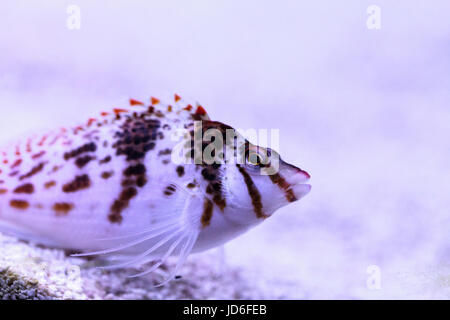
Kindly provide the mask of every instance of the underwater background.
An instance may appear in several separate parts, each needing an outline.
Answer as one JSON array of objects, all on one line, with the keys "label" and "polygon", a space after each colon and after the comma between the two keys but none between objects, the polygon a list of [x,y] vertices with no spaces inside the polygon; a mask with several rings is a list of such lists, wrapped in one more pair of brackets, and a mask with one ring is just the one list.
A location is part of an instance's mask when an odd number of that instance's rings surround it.
[{"label": "underwater background", "polygon": [[[238,292],[244,280],[259,289],[241,297],[306,299],[353,298],[450,298],[450,18],[450,2],[444,0],[424,1],[416,0],[276,1],[199,0],[191,1],[3,1],[0,23],[0,142],[34,130],[82,122],[102,110],[126,104],[129,97],[144,100],[154,96],[166,99],[176,93],[200,101],[212,118],[237,128],[280,129],[280,155],[287,161],[311,173],[312,192],[302,200],[283,208],[260,226],[225,245],[225,258],[219,251],[211,264],[220,260],[223,277],[229,280],[227,272],[239,272],[239,277],[226,283]],[[379,9],[378,29],[368,26],[371,4]],[[80,10],[80,29],[70,24],[71,4]],[[189,260],[194,264],[215,252],[190,256]],[[214,284],[197,283],[197,290],[210,290]],[[221,298],[240,298],[225,290]],[[11,239],[0,244],[11,250]],[[188,297],[204,297],[203,292]],[[215,276],[208,281],[221,281]]]}]

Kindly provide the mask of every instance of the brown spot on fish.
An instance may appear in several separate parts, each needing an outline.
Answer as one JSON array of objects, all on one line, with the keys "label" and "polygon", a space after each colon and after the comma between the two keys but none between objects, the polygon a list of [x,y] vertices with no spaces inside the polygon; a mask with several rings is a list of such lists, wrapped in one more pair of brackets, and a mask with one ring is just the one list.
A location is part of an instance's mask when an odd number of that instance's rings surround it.
[{"label": "brown spot on fish", "polygon": [[204,168],[201,173],[205,180],[210,181],[212,181],[216,179],[217,177],[215,170],[214,170],[210,167],[206,167],[208,168]]},{"label": "brown spot on fish", "polygon": [[54,173],[61,169],[63,166],[55,166],[52,168],[52,172]]},{"label": "brown spot on fish", "polygon": [[21,200],[11,200],[10,202],[10,206],[16,209],[24,210],[28,209],[30,205],[27,201]]},{"label": "brown spot on fish", "polygon": [[123,180],[121,184],[123,188],[124,187],[134,186],[136,182],[134,181],[136,180],[130,179],[126,179],[124,180]]},{"label": "brown spot on fish", "polygon": [[64,202],[60,203],[55,203],[52,208],[55,212],[57,217],[58,216],[64,216],[68,214],[74,207],[75,206],[71,203],[67,203]]},{"label": "brown spot on fish", "polygon": [[103,159],[98,162],[101,164],[105,164],[111,161],[112,157],[111,159],[111,156],[107,155],[109,156],[107,156]]},{"label": "brown spot on fish", "polygon": [[17,167],[22,163],[22,159],[17,159],[13,164],[11,167],[11,169],[13,169]]},{"label": "brown spot on fish", "polygon": [[56,181],[49,181],[45,183],[44,186],[46,189],[49,189],[55,186],[56,186]]},{"label": "brown spot on fish", "polygon": [[22,180],[31,177],[36,174],[43,170],[44,167],[46,163],[44,162],[42,162],[40,163],[34,167],[27,173],[26,174],[19,177],[19,180]]},{"label": "brown spot on fish", "polygon": [[271,180],[274,184],[276,184],[285,192],[285,196],[288,201],[291,202],[298,200],[293,191],[290,187],[292,186],[278,173],[269,176]]},{"label": "brown spot on fish", "polygon": [[216,194],[215,196],[214,194],[213,200],[219,208],[223,211],[226,206],[226,201],[222,196],[221,194]]},{"label": "brown spot on fish", "polygon": [[138,192],[136,187],[142,187],[147,183],[146,168],[142,162],[148,151],[154,149],[156,145],[157,136],[160,125],[160,121],[156,119],[149,119],[154,109],[149,109],[147,113],[136,113],[132,116],[126,116],[126,119],[114,136],[115,140],[112,146],[116,151],[116,156],[124,155],[127,161],[131,163],[123,172],[122,183],[122,187],[125,188],[111,206],[111,212],[108,217],[110,223],[121,223],[123,219],[122,215],[122,211],[128,207],[130,200],[136,196]]},{"label": "brown spot on fish", "polygon": [[158,154],[159,156],[164,155],[170,155],[172,151],[171,149],[167,148],[168,149],[161,150]]},{"label": "brown spot on fish", "polygon": [[264,214],[262,210],[263,208],[261,200],[261,196],[256,186],[248,173],[247,173],[245,169],[238,164],[236,165],[238,169],[242,176],[243,176],[245,184],[246,184],[249,195],[252,201],[252,204],[257,217],[260,218],[266,218],[269,217],[265,214]]},{"label": "brown spot on fish", "polygon": [[183,166],[178,166],[176,169],[176,171],[179,177],[183,177],[185,173],[185,170]]},{"label": "brown spot on fish", "polygon": [[34,185],[30,183],[28,183],[17,187],[13,192],[17,194],[21,194],[22,193],[26,194],[30,194],[34,193],[35,189],[34,190]]},{"label": "brown spot on fish", "polygon": [[136,183],[137,186],[143,188],[141,187],[145,186],[148,180],[147,180],[146,176],[142,175],[137,178]]},{"label": "brown spot on fish", "polygon": [[8,175],[11,177],[13,177],[19,174],[19,171],[17,170],[12,172]]},{"label": "brown spot on fish", "polygon": [[131,187],[122,191],[121,195],[120,196],[120,200],[124,201],[128,201],[130,200],[137,195],[137,190],[135,188]]},{"label": "brown spot on fish", "polygon": [[32,155],[32,159],[34,160],[39,158],[43,156],[43,154],[44,156],[46,152],[44,151],[42,151],[36,154]]},{"label": "brown spot on fish", "polygon": [[76,176],[74,180],[64,185],[62,189],[64,192],[69,193],[76,192],[90,187],[91,183],[89,176],[85,174],[86,175]]},{"label": "brown spot on fish", "polygon": [[164,114],[159,110],[158,110],[154,113],[157,117],[162,118],[164,117]]},{"label": "brown spot on fish", "polygon": [[139,164],[130,166],[126,169],[124,171],[124,175],[127,176],[137,175],[141,175],[146,173],[146,166],[140,163]]},{"label": "brown spot on fish", "polygon": [[116,132],[115,137],[119,139],[114,143],[113,147],[117,149],[116,154],[119,155],[125,155],[128,161],[144,159],[146,153],[154,148],[156,144],[151,141],[155,141],[157,137],[157,131],[160,126],[160,121],[153,119],[140,119],[138,120],[129,118],[122,126],[122,131]]},{"label": "brown spot on fish", "polygon": [[91,152],[95,152],[97,149],[97,147],[95,143],[91,142],[92,143],[88,143],[78,148],[64,154],[64,159],[67,160],[78,156],[82,154],[82,153]]},{"label": "brown spot on fish", "polygon": [[196,184],[192,182],[187,184],[187,188],[192,189],[196,187]]},{"label": "brown spot on fish", "polygon": [[134,197],[137,195],[137,191],[134,187],[130,187],[124,190],[123,190],[121,194],[119,199],[115,201],[111,207],[111,212],[109,216],[108,217],[110,222],[113,223],[118,223],[120,224],[122,222],[123,218],[121,214],[123,210],[127,208],[129,205],[129,201]]},{"label": "brown spot on fish", "polygon": [[169,187],[168,185],[164,191],[164,194],[168,196],[169,196],[173,195],[176,191],[176,189],[174,185],[169,185]]},{"label": "brown spot on fish", "polygon": [[106,172],[102,172],[101,177],[104,179],[109,179],[112,175],[113,177],[114,171],[104,171]]},{"label": "brown spot on fish", "polygon": [[203,211],[201,218],[201,223],[204,228],[210,225],[213,213],[213,204],[210,200],[206,198],[204,202]]},{"label": "brown spot on fish", "polygon": [[[222,187],[220,180],[219,170],[220,165],[213,164],[215,165],[211,165],[203,166],[201,173],[204,179],[209,182],[206,188],[206,193],[213,195],[212,199],[217,206],[223,211],[226,206],[226,201],[223,196]],[[200,167],[195,167],[198,168]]]},{"label": "brown spot on fish", "polygon": [[95,159],[96,158],[88,155],[86,156],[80,157],[76,159],[75,163],[77,167],[81,169],[82,168],[88,164],[91,160]]},{"label": "brown spot on fish", "polygon": [[9,191],[6,189],[0,189],[0,195],[5,194]]}]

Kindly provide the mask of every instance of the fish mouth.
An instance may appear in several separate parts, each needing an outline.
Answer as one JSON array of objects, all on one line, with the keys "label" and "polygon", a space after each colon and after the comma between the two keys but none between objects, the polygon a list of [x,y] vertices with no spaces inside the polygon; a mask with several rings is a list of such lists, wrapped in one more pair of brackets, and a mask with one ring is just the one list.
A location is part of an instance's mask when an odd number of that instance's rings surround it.
[{"label": "fish mouth", "polygon": [[295,185],[294,185],[289,188],[286,193],[288,202],[295,202],[305,197],[311,190],[312,186],[309,184],[304,183],[300,183]]},{"label": "fish mouth", "polygon": [[305,171],[298,168],[294,168],[296,169],[296,173],[290,176],[290,183],[293,185],[301,184],[305,184],[310,181],[311,177],[309,173]]},{"label": "fish mouth", "polygon": [[290,190],[294,193],[297,200],[301,199],[305,196],[311,191],[312,187],[309,183],[311,176],[305,171],[298,169],[298,173],[290,177],[290,181],[289,181],[291,185]]}]

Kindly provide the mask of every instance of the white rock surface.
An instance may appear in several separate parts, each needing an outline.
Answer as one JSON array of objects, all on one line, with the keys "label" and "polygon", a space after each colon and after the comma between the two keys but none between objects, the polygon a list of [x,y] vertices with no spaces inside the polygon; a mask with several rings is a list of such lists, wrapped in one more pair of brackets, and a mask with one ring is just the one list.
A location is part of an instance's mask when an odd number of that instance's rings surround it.
[{"label": "white rock surface", "polygon": [[[65,287],[67,277],[52,272],[41,280],[39,287],[14,282],[14,276],[7,276],[11,284],[4,285],[5,272],[1,273],[1,292],[34,287],[43,296],[46,288],[52,297],[125,298],[129,295],[138,298],[236,297],[303,298],[450,298],[449,172],[450,146],[449,138],[450,108],[449,46],[448,40],[450,1],[435,0],[432,5],[426,2],[377,0],[382,12],[381,30],[369,30],[366,25],[368,3],[359,0],[318,2],[310,1],[167,1],[115,2],[106,0],[80,2],[82,25],[80,31],[66,28],[67,4],[62,1],[38,1],[40,5],[20,5],[15,1],[4,1],[2,8],[7,13],[0,21],[2,31],[0,71],[0,140],[6,140],[31,131],[81,123],[107,108],[124,105],[129,97],[147,100],[149,95],[166,98],[175,92],[201,102],[213,118],[241,129],[280,129],[280,152],[285,160],[306,169],[312,176],[313,191],[303,200],[281,210],[258,228],[227,244],[227,272],[215,273],[217,262],[214,253],[190,257],[183,271],[184,279],[165,288],[153,289],[151,279],[130,280],[125,276],[130,270],[106,274],[94,269],[81,269],[81,289]],[[0,241],[0,267],[10,266],[21,277],[31,271],[16,271],[23,259],[36,259],[52,267],[82,264],[84,260],[66,258],[63,252],[37,248],[2,237]],[[381,290],[371,290],[366,286],[369,266],[378,266],[381,272]]]},{"label": "white rock surface", "polygon": [[44,248],[23,242],[0,234],[0,299],[247,299],[282,298],[282,295],[268,295],[244,278],[239,269],[233,268],[218,268],[218,255],[213,252],[191,256],[182,271],[182,278],[171,282],[163,287],[154,287],[162,278],[162,274],[153,274],[147,277],[133,278],[126,277],[137,272],[132,269],[125,269],[114,271],[106,271],[96,267],[94,261],[71,257],[61,250]]}]

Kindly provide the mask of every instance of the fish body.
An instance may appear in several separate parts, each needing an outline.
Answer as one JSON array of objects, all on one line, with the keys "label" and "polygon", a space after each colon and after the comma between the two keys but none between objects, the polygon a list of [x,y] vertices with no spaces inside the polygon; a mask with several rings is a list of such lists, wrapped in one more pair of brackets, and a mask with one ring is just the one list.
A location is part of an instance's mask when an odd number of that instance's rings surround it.
[{"label": "fish body", "polygon": [[[283,162],[275,151],[254,146],[235,132],[230,142],[226,135],[233,127],[211,120],[201,105],[186,102],[176,94],[173,103],[165,104],[153,97],[147,104],[130,98],[130,106],[102,113],[99,118],[91,118],[83,125],[72,128],[62,128],[46,134],[25,138],[0,150],[0,231],[49,246],[75,250],[88,255],[124,254],[130,257],[118,267],[159,260],[147,273],[155,269],[171,255],[180,257],[174,275],[190,253],[202,251],[222,244],[262,222],[280,207],[299,199],[309,192],[310,186],[305,183],[310,177],[305,171]],[[222,144],[209,154],[209,159],[204,158],[209,142],[221,140]],[[225,162],[226,156],[241,154],[241,161]],[[270,170],[277,162],[277,170],[268,174],[261,172]]]}]

